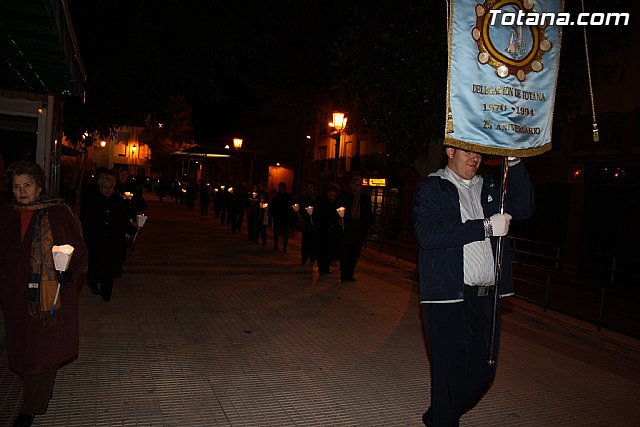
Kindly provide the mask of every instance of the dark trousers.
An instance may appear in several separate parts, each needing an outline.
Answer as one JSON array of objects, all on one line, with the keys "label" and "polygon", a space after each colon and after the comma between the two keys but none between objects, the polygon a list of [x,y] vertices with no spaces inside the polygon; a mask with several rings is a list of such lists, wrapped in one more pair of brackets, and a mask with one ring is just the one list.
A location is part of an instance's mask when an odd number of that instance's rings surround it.
[{"label": "dark trousers", "polygon": [[256,233],[256,217],[255,213],[252,212],[247,215],[247,223],[248,239],[253,240]]},{"label": "dark trousers", "polygon": [[283,253],[286,253],[287,248],[288,244],[288,241],[290,230],[286,228],[278,228],[274,227],[273,229],[273,233],[274,245],[273,249],[276,250],[278,249],[278,244],[279,236],[282,236],[282,241]]},{"label": "dark trousers", "polygon": [[312,263],[314,262],[316,257],[315,250],[315,231],[301,231],[301,261],[304,265],[308,259]]},{"label": "dark trousers", "polygon": [[201,201],[200,206],[201,216],[206,216],[208,215],[209,201]]},{"label": "dark trousers", "polygon": [[47,410],[50,398],[51,398],[57,372],[57,366],[53,366],[37,374],[23,376],[23,400],[20,412],[33,415],[44,414]]},{"label": "dark trousers", "polygon": [[260,238],[262,244],[264,247],[267,243],[267,225],[263,225],[259,226],[256,232],[257,233],[254,237],[255,244],[256,243],[258,243],[258,238]]},{"label": "dark trousers", "polygon": [[363,245],[360,243],[348,243],[342,242],[340,249],[340,280],[350,280],[354,278],[354,276],[356,265],[361,254]]},{"label": "dark trousers", "polygon": [[237,211],[233,211],[230,213],[231,221],[231,230],[232,234],[239,233],[241,232],[242,225],[244,217],[244,212],[241,210]]},{"label": "dark trousers", "polygon": [[87,275],[87,282],[89,287],[93,289],[98,288],[98,284],[100,284],[99,289],[99,293],[102,298],[106,301],[110,301],[112,293],[114,278],[112,277],[101,277],[96,274],[92,268],[89,268]]},{"label": "dark trousers", "polygon": [[330,268],[331,266],[331,260],[329,256],[319,254],[317,260],[318,267],[318,271],[319,275],[331,274]]},{"label": "dark trousers", "polygon": [[[496,365],[490,366],[488,362],[492,319],[493,293],[483,296],[478,296],[477,289],[465,286],[464,302],[454,303],[432,303],[422,304],[424,326],[431,362],[431,411],[434,427],[443,427],[458,426],[460,417],[478,403],[490,386],[496,374]],[[500,335],[500,321],[496,326],[495,356],[496,358]],[[498,321],[501,313],[501,301],[499,301],[498,312]]]},{"label": "dark trousers", "polygon": [[101,283],[100,290],[100,295],[104,301],[110,301],[111,299],[112,292],[114,281],[113,277],[108,279],[103,279]]}]

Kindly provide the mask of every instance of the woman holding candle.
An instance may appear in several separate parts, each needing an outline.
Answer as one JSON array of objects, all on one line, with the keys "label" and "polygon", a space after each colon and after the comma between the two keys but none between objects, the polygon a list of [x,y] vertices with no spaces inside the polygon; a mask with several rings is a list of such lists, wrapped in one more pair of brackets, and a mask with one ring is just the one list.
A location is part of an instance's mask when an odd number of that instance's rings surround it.
[{"label": "woman holding candle", "polygon": [[332,183],[328,185],[326,195],[319,196],[314,200],[313,207],[314,223],[317,231],[316,248],[317,263],[319,276],[325,276],[331,273],[330,269],[332,261],[336,258],[340,230],[339,227],[339,217],[336,209],[337,207],[335,202],[339,189],[337,184]]},{"label": "woman holding candle", "polygon": [[[0,302],[4,316],[6,345],[9,365],[23,380],[23,400],[20,413],[14,421],[14,426],[31,426],[35,415],[46,413],[51,396],[58,367],[75,359],[78,353],[79,333],[76,284],[86,265],[88,254],[83,240],[79,223],[74,213],[61,199],[46,198],[44,170],[36,163],[20,160],[7,169],[6,177],[13,190],[14,202],[0,207]],[[52,254],[52,246],[70,244],[74,249],[68,269],[63,272],[56,272]],[[54,308],[56,293],[58,297]],[[61,286],[58,294],[58,282]]]},{"label": "woman holding candle", "polygon": [[134,236],[138,229],[131,223],[127,209],[123,199],[114,192],[116,181],[114,175],[104,174],[98,178],[99,192],[89,199],[82,207],[80,218],[84,232],[85,241],[89,250],[89,259],[87,277],[88,285],[93,294],[99,294],[105,302],[110,302],[114,280],[122,275],[122,267],[126,254],[126,234]]},{"label": "woman holding candle", "polygon": [[369,195],[363,192],[362,178],[356,176],[352,178],[349,191],[342,194],[337,198],[336,203],[341,210],[343,226],[343,233],[340,244],[340,279],[342,283],[356,281],[354,276],[356,265],[367,237],[371,216],[371,203]]}]

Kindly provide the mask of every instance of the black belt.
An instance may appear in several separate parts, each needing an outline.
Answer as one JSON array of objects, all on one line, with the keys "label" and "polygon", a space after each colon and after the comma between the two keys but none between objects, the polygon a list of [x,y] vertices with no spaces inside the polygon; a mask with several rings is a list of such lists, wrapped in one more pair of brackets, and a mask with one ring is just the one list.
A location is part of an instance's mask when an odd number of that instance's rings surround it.
[{"label": "black belt", "polygon": [[464,285],[464,294],[468,296],[477,296],[482,297],[487,296],[492,294],[495,288],[495,285],[487,286],[474,286]]}]

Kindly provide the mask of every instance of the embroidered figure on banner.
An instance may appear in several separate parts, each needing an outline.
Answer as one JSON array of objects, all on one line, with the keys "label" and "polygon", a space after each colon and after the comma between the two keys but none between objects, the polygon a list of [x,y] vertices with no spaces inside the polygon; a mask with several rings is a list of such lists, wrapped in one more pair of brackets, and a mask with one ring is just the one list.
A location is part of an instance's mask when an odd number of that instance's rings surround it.
[{"label": "embroidered figure on banner", "polygon": [[478,63],[491,65],[502,79],[511,75],[516,76],[519,81],[524,81],[528,73],[542,71],[544,67],[543,58],[544,54],[552,48],[552,43],[546,36],[544,25],[501,25],[500,18],[491,26],[492,17],[491,10],[497,10],[516,15],[520,10],[525,14],[535,12],[533,0],[487,0],[482,4],[475,4],[476,25],[470,33],[478,46]]}]

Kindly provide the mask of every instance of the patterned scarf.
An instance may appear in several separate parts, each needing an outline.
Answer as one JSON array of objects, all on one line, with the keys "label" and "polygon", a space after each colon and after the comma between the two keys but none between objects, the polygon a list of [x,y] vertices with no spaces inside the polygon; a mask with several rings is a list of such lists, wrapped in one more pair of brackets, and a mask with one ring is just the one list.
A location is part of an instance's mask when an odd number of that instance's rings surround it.
[{"label": "patterned scarf", "polygon": [[51,250],[54,245],[52,233],[48,215],[48,207],[65,204],[62,199],[53,199],[45,200],[41,198],[29,204],[14,203],[14,208],[18,211],[35,211],[32,242],[31,247],[31,263],[28,288],[29,306],[29,315],[33,318],[41,319],[45,325],[56,324],[60,317],[60,310],[62,303],[59,296],[53,317],[50,313],[57,291],[58,283]]}]

